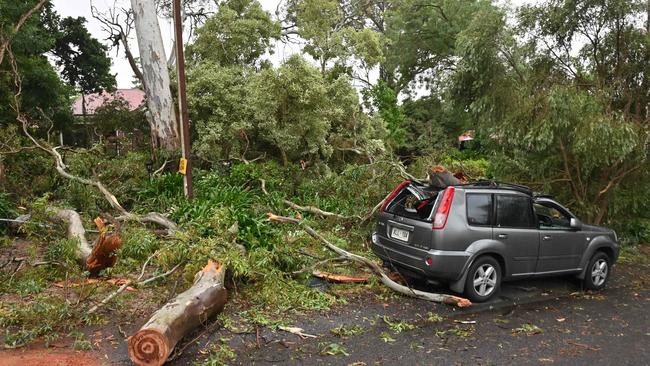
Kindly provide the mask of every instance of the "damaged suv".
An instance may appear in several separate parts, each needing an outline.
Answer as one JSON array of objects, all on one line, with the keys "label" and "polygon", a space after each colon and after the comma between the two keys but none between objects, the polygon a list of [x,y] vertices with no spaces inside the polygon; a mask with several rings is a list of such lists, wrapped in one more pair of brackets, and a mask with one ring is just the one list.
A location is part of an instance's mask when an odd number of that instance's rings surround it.
[{"label": "damaged suv", "polygon": [[372,250],[389,266],[411,277],[415,276],[449,284],[450,288],[475,302],[487,301],[498,293],[502,281],[538,276],[574,274],[583,281],[586,288],[596,290],[604,287],[619,253],[616,234],[613,230],[584,224],[566,208],[548,196],[535,195],[529,187],[483,180],[472,184],[457,184],[441,187],[414,181],[404,181],[385,199],[380,210],[376,232],[372,236]]}]

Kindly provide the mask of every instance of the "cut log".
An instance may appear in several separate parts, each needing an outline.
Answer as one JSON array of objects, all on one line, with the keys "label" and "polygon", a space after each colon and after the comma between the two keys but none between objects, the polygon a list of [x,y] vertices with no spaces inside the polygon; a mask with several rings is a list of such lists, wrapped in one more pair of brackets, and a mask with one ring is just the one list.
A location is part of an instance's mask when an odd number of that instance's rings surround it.
[{"label": "cut log", "polygon": [[194,283],[189,289],[177,296],[153,314],[149,321],[134,335],[128,338],[128,352],[131,359],[136,365],[157,366],[164,364],[178,341],[191,330],[203,323],[208,319],[222,310],[227,300],[227,292],[224,286],[224,277],[225,271],[222,265],[209,260],[207,265],[195,275]]},{"label": "cut log", "polygon": [[461,180],[455,176],[444,167],[439,165],[430,168],[427,174],[427,180],[430,186],[442,189],[446,188],[448,186],[462,184]]}]

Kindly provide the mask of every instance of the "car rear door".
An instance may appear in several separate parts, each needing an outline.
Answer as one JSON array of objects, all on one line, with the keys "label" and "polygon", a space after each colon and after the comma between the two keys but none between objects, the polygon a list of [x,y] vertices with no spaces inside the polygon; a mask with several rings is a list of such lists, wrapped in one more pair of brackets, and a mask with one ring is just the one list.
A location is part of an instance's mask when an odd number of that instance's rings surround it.
[{"label": "car rear door", "polygon": [[523,276],[535,273],[539,250],[539,233],[536,227],[533,213],[532,200],[529,196],[516,194],[496,194],[495,215],[496,215],[495,226],[493,232],[493,239],[505,244],[506,249],[509,272],[512,276]]}]

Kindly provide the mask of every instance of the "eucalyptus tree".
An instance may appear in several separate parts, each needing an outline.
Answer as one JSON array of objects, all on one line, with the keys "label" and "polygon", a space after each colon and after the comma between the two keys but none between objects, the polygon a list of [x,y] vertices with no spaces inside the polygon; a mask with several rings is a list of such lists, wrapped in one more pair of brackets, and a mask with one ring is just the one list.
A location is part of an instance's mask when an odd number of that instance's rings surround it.
[{"label": "eucalyptus tree", "polygon": [[170,78],[157,15],[154,0],[131,0],[140,58],[148,108],[152,145],[153,149],[161,148],[167,150],[177,150],[180,146],[180,134],[170,87]]}]

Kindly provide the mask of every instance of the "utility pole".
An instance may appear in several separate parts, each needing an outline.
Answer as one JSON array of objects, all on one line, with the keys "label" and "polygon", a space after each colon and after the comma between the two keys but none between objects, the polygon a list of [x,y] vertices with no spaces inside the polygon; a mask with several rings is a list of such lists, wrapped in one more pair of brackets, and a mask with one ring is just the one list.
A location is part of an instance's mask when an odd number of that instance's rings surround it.
[{"label": "utility pole", "polygon": [[182,155],[179,171],[184,175],[184,190],[186,198],[190,201],[193,197],[192,174],[192,167],[190,158],[189,123],[186,92],[185,64],[183,46],[183,30],[181,12],[181,0],[174,0],[173,5],[173,12],[175,31],[175,42],[176,62],[178,85],[178,91],[179,113],[181,121],[181,133]]}]

